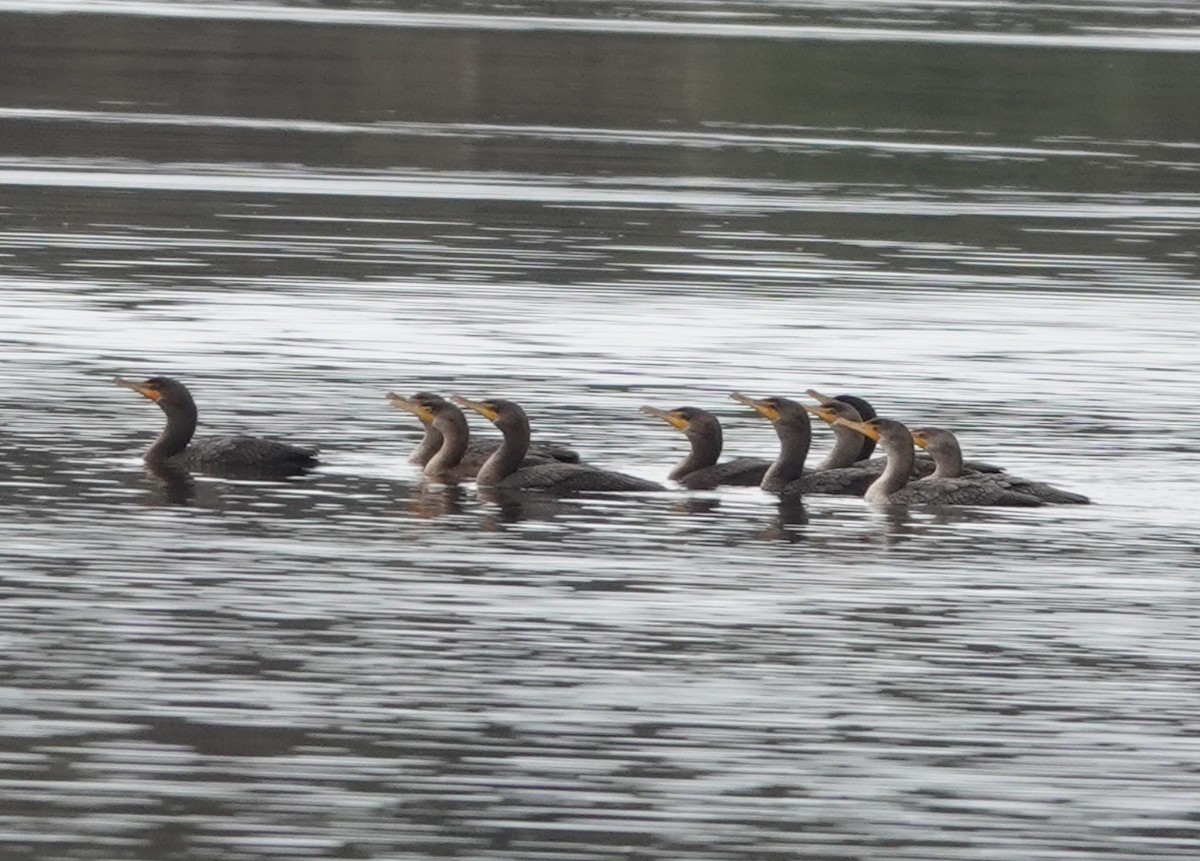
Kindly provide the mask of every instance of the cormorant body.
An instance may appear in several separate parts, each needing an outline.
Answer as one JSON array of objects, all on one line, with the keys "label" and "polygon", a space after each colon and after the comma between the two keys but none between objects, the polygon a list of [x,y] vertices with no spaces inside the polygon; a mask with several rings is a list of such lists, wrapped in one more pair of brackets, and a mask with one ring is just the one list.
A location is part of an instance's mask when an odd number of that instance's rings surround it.
[{"label": "cormorant body", "polygon": [[[481,467],[500,445],[500,441],[472,439],[466,418],[458,406],[436,394],[428,392],[418,392],[411,399],[389,392],[387,396],[393,406],[411,412],[421,420],[425,433],[419,445],[409,458],[410,462],[421,466],[425,475],[440,480],[453,480],[475,477]],[[559,462],[579,463],[579,453],[566,447],[552,444],[533,445],[522,462],[522,466]]]},{"label": "cormorant body", "polygon": [[907,427],[898,421],[878,417],[865,422],[854,422],[839,418],[838,422],[878,441],[887,455],[887,466],[865,492],[865,499],[870,503],[896,505],[943,505],[1016,506],[1029,507],[1043,505],[1042,501],[1035,497],[969,478],[929,478],[909,483],[915,456],[912,437]]},{"label": "cormorant body", "polygon": [[664,489],[660,484],[636,477],[587,465],[557,462],[521,467],[530,443],[531,433],[529,421],[523,409],[516,403],[501,399],[494,399],[478,402],[455,396],[455,402],[476,412],[488,419],[502,432],[503,438],[499,446],[478,471],[476,481],[482,487],[533,489],[559,493],[579,491],[648,491]]},{"label": "cormorant body", "polygon": [[154,467],[216,474],[257,476],[283,476],[301,473],[318,464],[316,449],[299,447],[272,440],[241,435],[212,437],[193,441],[198,419],[198,411],[194,399],[184,384],[170,377],[156,376],[139,383],[117,377],[116,384],[135,391],[158,404],[168,418],[166,426],[144,455],[146,461]]},{"label": "cormorant body", "polygon": [[875,477],[874,473],[864,467],[852,466],[843,468],[816,470],[805,469],[805,464],[811,443],[811,425],[806,408],[797,402],[785,397],[770,397],[759,400],[753,399],[739,393],[732,393],[731,398],[754,409],[773,424],[780,441],[780,454],[764,474],[760,485],[763,490],[787,495],[806,494],[862,495]]},{"label": "cormorant body", "polygon": [[[866,460],[874,450],[875,441],[845,426],[839,426],[836,422],[838,418],[845,418],[850,421],[867,421],[878,416],[872,405],[864,399],[851,395],[826,396],[810,388],[806,393],[820,403],[820,407],[807,409],[828,423],[835,434],[835,446],[818,468],[827,469],[854,466],[872,469],[878,474],[886,467],[886,457],[870,460]],[[933,458],[919,452],[914,460],[913,477],[931,476],[937,468]],[[1004,469],[981,461],[963,462],[963,473],[968,475],[978,473],[1002,473]],[[869,445],[858,451],[858,459],[853,459],[855,438]]]},{"label": "cormorant body", "polygon": [[708,490],[722,485],[733,486],[759,486],[772,461],[762,458],[744,457],[718,462],[723,448],[723,432],[718,418],[706,410],[693,407],[680,407],[666,411],[643,405],[640,412],[663,420],[681,432],[688,438],[691,448],[689,455],[670,472],[669,478],[692,490]]},{"label": "cormorant body", "polygon": [[975,482],[988,484],[1026,495],[1035,497],[1047,503],[1058,504],[1086,504],[1090,502],[1087,496],[1059,489],[1047,483],[1022,478],[1004,473],[980,473],[964,475],[963,459],[960,445],[955,435],[949,430],[933,427],[912,429],[911,434],[914,443],[927,451],[934,461],[937,468],[931,476],[923,481],[951,478],[964,478]]}]

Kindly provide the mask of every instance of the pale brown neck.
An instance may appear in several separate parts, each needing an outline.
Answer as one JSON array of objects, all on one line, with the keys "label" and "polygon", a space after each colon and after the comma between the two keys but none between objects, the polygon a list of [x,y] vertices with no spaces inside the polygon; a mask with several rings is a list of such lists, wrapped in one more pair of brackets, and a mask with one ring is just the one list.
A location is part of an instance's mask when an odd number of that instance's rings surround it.
[{"label": "pale brown neck", "polygon": [[962,476],[963,470],[963,459],[960,446],[955,442],[948,440],[941,440],[935,445],[929,446],[926,450],[934,461],[935,469],[930,478],[957,478]]},{"label": "pale brown neck", "polygon": [[817,468],[822,469],[831,469],[851,466],[859,460],[862,447],[861,442],[867,438],[854,429],[834,424],[831,428],[835,437],[835,445]]},{"label": "pale brown neck", "polygon": [[420,466],[426,466],[442,447],[444,441],[441,432],[431,425],[424,425],[425,433],[420,443],[410,456],[409,461]]},{"label": "pale brown neck", "polygon": [[434,427],[443,441],[441,447],[425,466],[424,472],[430,476],[438,476],[455,467],[459,464],[467,450],[469,443],[469,427],[465,417],[459,410],[448,410],[437,416],[434,422]]},{"label": "pale brown neck", "polygon": [[887,462],[883,473],[871,487],[873,495],[894,493],[905,486],[913,469],[915,456],[911,437],[903,441],[885,437],[881,442],[887,457]]}]

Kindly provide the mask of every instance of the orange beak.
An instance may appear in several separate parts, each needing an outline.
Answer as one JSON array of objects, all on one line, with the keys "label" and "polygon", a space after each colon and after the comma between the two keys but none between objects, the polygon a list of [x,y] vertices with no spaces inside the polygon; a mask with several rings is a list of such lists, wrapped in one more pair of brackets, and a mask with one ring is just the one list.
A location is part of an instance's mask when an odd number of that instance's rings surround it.
[{"label": "orange beak", "polygon": [[770,405],[762,401],[756,400],[737,392],[730,394],[731,399],[750,407],[772,422],[776,421],[780,416],[779,411]]},{"label": "orange beak", "polygon": [[460,405],[476,412],[492,422],[495,422],[499,417],[498,412],[485,402],[474,402],[457,395],[453,395],[451,400]]},{"label": "orange beak", "polygon": [[839,416],[833,424],[849,427],[861,433],[871,439],[879,441],[880,437],[879,431],[873,426],[866,423],[853,421]]},{"label": "orange beak", "polygon": [[647,415],[662,419],[667,422],[680,431],[686,430],[690,424],[688,420],[671,412],[660,410],[650,406],[642,406],[639,411]]},{"label": "orange beak", "polygon": [[118,377],[113,380],[116,385],[130,389],[153,401],[157,401],[161,396],[161,392],[145,384]]},{"label": "orange beak", "polygon": [[833,411],[824,407],[810,407],[805,404],[804,409],[812,414],[817,416],[831,425],[835,423],[838,417]]},{"label": "orange beak", "polygon": [[414,400],[407,399],[392,392],[389,392],[386,397],[393,406],[399,408],[414,414],[425,424],[432,424],[434,417],[432,412],[426,407]]}]

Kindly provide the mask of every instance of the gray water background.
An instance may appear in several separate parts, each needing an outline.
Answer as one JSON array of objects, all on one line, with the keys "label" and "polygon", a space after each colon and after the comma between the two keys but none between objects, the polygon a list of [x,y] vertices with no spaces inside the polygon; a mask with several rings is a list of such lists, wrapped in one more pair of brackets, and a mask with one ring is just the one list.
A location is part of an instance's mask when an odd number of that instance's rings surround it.
[{"label": "gray water background", "polygon": [[[37,2],[0,3],[0,859],[462,858],[467,859],[1193,859],[1200,855],[1200,613],[1197,253],[1200,222],[1200,11],[1193,3],[880,3],[240,4]],[[594,462],[661,480],[683,451],[682,436],[636,412],[640,404],[706,406],[722,416],[730,454],[771,454],[771,427],[727,399],[729,391],[799,395],[808,387],[869,396],[887,416],[955,428],[969,454],[1092,495],[1095,506],[1027,511],[873,512],[859,500],[815,497],[788,508],[754,489],[492,503],[463,488],[427,487],[405,459],[419,433],[382,395],[424,389],[521,400],[540,435],[570,441]],[[139,454],[161,425],[159,410],[109,380],[169,372],[191,385],[208,432],[251,431],[321,445],[326,466],[300,481],[164,484],[143,471]]]}]

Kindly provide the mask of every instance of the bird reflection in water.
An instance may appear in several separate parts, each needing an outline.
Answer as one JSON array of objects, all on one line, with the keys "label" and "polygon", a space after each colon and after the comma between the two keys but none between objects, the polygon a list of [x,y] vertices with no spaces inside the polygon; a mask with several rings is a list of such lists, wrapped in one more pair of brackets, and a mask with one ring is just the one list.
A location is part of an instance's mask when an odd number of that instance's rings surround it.
[{"label": "bird reflection in water", "polygon": [[434,519],[440,517],[463,513],[463,490],[458,484],[422,483],[415,488],[413,493],[409,498],[406,508],[408,512],[423,519]]},{"label": "bird reflection in water", "polygon": [[502,488],[481,486],[476,488],[479,499],[496,507],[497,511],[495,515],[489,516],[484,520],[484,528],[495,531],[502,530],[505,525],[528,521],[550,521],[576,505],[553,495],[517,488]]},{"label": "bird reflection in water", "polygon": [[688,496],[672,504],[671,511],[683,514],[694,515],[713,513],[720,508],[721,501],[718,497]]},{"label": "bird reflection in water", "polygon": [[196,494],[195,480],[187,470],[161,462],[146,462],[145,467],[145,474],[152,479],[153,488],[150,497],[152,502],[156,504],[187,505],[193,502]]},{"label": "bird reflection in water", "polygon": [[758,533],[758,537],[765,540],[798,543],[807,539],[805,533],[795,527],[808,525],[808,516],[802,497],[798,495],[785,495],[780,498],[775,519]]},{"label": "bird reflection in water", "polygon": [[865,538],[890,546],[921,538],[927,538],[942,527],[965,523],[986,524],[995,522],[996,515],[986,507],[938,506],[926,506],[915,508],[906,505],[896,504],[875,507],[869,514],[869,519],[878,525]]}]

